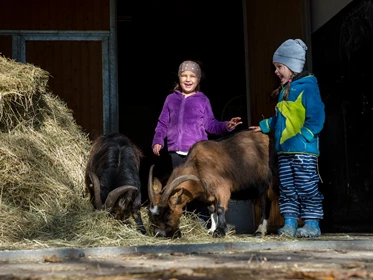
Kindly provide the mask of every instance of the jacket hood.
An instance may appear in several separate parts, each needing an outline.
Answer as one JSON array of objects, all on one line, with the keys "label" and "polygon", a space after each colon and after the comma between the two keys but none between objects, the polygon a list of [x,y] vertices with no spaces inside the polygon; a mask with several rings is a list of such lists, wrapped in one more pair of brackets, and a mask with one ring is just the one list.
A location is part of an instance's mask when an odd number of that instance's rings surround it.
[{"label": "jacket hood", "polygon": [[312,74],[307,71],[305,71],[294,77],[296,78],[292,80],[292,85],[301,84],[306,85],[308,84],[313,86],[316,85],[318,86],[318,82],[316,77]]}]

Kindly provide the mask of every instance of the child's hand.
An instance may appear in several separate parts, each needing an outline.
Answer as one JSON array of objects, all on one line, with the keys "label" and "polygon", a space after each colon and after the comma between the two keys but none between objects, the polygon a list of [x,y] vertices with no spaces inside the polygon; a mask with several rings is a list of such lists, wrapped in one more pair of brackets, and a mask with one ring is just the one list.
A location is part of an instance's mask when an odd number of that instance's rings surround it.
[{"label": "child's hand", "polygon": [[160,156],[160,151],[162,148],[163,147],[159,144],[155,144],[153,147],[153,153],[158,156]]},{"label": "child's hand", "polygon": [[228,130],[231,130],[235,129],[236,126],[243,123],[240,120],[242,119],[239,117],[235,117],[233,118],[229,121],[227,122],[227,126]]},{"label": "child's hand", "polygon": [[250,126],[249,129],[254,131],[255,132],[261,132],[261,130],[260,126]]}]

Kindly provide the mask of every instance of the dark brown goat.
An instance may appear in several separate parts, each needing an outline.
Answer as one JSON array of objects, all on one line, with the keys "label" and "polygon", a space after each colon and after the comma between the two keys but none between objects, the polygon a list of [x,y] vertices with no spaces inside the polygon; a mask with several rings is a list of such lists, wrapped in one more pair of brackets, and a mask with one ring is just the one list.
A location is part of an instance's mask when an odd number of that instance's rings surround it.
[{"label": "dark brown goat", "polygon": [[[236,192],[248,190],[256,190],[261,206],[261,219],[256,234],[265,235],[267,231],[267,225],[271,203],[268,197],[268,192],[273,183],[275,166],[272,160],[269,138],[267,135],[247,130],[239,132],[228,138],[220,141],[208,140],[196,143],[191,149],[184,163],[178,167],[174,169],[164,189],[158,179],[153,177],[153,165],[150,169],[149,175],[148,192],[150,202],[149,213],[150,222],[156,236],[176,238],[182,236],[178,226],[185,205],[191,201],[197,198],[207,204],[213,221],[210,231],[214,237],[224,237],[227,231],[225,215],[232,192]],[[213,217],[218,217],[216,222]]]},{"label": "dark brown goat", "polygon": [[91,149],[88,162],[86,167],[85,178],[86,187],[89,192],[91,202],[95,209],[108,211],[113,215],[115,219],[126,221],[132,215],[137,225],[137,227],[144,235],[146,232],[142,220],[140,212],[141,202],[141,183],[139,173],[139,169],[142,152],[125,136],[119,133],[114,133],[97,138],[94,142]]}]

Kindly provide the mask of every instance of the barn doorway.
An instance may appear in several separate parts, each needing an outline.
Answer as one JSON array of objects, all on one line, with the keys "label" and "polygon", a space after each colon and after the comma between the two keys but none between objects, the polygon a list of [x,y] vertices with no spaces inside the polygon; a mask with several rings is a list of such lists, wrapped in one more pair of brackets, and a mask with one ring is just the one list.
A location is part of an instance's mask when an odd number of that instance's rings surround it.
[{"label": "barn doorway", "polygon": [[192,0],[167,2],[157,1],[139,2],[140,1],[117,1],[118,82],[119,102],[119,122],[120,132],[131,138],[144,151],[143,169],[148,170],[148,166],[158,160],[151,151],[151,144],[155,127],[166,96],[171,92],[177,77],[178,66],[184,59],[194,59],[199,60],[206,77],[201,83],[201,90],[210,98],[215,116],[219,120],[227,120],[234,116],[242,116],[244,123],[242,128],[248,128],[246,102],[245,57],[243,22],[243,10],[241,1],[221,2],[223,3]]}]

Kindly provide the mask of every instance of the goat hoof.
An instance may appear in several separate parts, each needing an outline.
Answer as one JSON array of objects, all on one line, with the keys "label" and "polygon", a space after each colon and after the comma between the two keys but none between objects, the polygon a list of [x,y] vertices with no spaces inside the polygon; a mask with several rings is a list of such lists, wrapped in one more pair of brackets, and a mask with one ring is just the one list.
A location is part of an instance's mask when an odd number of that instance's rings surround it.
[{"label": "goat hoof", "polygon": [[175,232],[174,233],[171,237],[171,239],[180,239],[182,235],[181,233],[182,232],[178,230]]},{"label": "goat hoof", "polygon": [[254,233],[254,236],[259,238],[260,237],[264,237],[265,235],[266,234],[258,231]]},{"label": "goat hoof", "polygon": [[139,229],[140,232],[144,235],[148,235],[145,229]]},{"label": "goat hoof", "polygon": [[221,238],[225,236],[226,234],[224,230],[220,230],[218,229],[213,232],[213,237],[216,238]]}]

